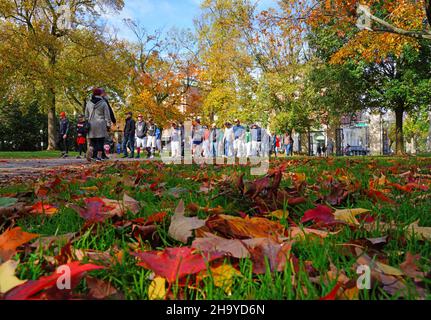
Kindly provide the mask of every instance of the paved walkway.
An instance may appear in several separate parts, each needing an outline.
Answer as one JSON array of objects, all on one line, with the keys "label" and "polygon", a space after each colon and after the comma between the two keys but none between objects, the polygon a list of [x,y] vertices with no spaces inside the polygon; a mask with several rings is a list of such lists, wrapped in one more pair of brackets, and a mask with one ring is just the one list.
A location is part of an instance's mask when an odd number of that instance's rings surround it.
[{"label": "paved walkway", "polygon": [[[0,185],[6,185],[15,182],[21,182],[39,177],[44,173],[67,168],[73,169],[77,169],[90,166],[92,163],[88,162],[85,158],[83,159],[69,158],[65,159],[0,159]],[[117,161],[137,161],[139,160],[123,159],[114,154],[108,162]]]}]

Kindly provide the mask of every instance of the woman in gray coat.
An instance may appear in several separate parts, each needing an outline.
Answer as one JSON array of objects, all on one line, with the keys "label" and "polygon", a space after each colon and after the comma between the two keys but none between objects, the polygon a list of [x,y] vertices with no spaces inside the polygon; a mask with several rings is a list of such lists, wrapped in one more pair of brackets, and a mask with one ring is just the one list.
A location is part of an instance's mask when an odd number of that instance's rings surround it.
[{"label": "woman in gray coat", "polygon": [[96,159],[92,160],[100,161],[102,160],[102,156],[104,145],[104,141],[108,134],[108,129],[112,125],[109,108],[106,102],[102,97],[104,90],[100,88],[93,89],[93,94],[90,101],[87,102],[85,113],[85,116],[90,126],[88,137],[90,140],[90,144],[93,150],[88,153],[89,158],[93,153],[97,155]]}]

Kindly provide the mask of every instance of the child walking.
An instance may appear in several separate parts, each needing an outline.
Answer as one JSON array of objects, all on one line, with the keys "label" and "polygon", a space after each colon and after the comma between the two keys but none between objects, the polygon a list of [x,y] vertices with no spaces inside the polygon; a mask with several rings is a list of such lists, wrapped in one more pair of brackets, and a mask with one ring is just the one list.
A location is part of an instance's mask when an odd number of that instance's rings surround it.
[{"label": "child walking", "polygon": [[78,118],[78,122],[76,127],[77,129],[77,143],[79,155],[78,154],[77,159],[81,159],[83,153],[85,154],[86,153],[87,139],[86,139],[88,132],[88,124],[86,120],[84,115],[80,115]]}]

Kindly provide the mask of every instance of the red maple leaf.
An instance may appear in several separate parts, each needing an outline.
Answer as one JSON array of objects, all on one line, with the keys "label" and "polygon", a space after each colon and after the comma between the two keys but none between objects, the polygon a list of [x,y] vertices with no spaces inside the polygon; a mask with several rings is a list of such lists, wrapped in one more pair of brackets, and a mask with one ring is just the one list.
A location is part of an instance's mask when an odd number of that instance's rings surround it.
[{"label": "red maple leaf", "polygon": [[331,209],[329,207],[322,205],[320,205],[316,207],[316,208],[308,210],[304,213],[304,215],[301,220],[301,223],[305,223],[309,221],[312,221],[316,223],[321,222],[325,224],[327,224],[335,222],[335,218],[333,214]]},{"label": "red maple leaf", "polygon": [[334,288],[333,288],[329,294],[319,299],[320,300],[335,300],[339,289],[341,288],[341,284],[339,283],[337,283]]},{"label": "red maple leaf", "polygon": [[211,255],[203,253],[196,253],[195,249],[192,249],[188,247],[183,247],[179,248],[167,248],[163,251],[154,251],[131,253],[142,261],[138,265],[151,270],[159,276],[166,278],[168,282],[172,283],[179,279],[183,278],[184,276],[197,273],[203,270],[207,269],[207,264],[212,261],[223,257],[223,253],[212,253]]},{"label": "red maple leaf", "polygon": [[[37,280],[29,281],[21,285],[16,287],[7,293],[5,297],[6,300],[26,300],[31,298],[38,293],[43,290],[49,289],[55,286],[59,277],[60,277],[64,274],[55,272],[48,276],[44,276]],[[76,261],[65,265],[66,267],[70,268],[70,276],[72,280],[79,277],[85,272],[93,270],[103,269],[105,267],[91,264],[80,265],[80,261]]]}]

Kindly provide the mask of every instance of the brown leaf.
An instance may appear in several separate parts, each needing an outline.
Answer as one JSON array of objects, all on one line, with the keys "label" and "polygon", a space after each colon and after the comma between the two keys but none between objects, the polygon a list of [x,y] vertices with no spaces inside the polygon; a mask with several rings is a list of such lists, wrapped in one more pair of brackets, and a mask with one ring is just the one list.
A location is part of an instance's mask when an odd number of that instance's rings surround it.
[{"label": "brown leaf", "polygon": [[207,232],[204,232],[203,236],[195,239],[192,244],[192,248],[198,249],[198,250],[210,253],[219,252],[224,253],[235,258],[248,258],[250,255],[248,250],[243,243],[247,240],[242,241],[237,239],[226,239]]},{"label": "brown leaf", "polygon": [[212,216],[206,221],[205,228],[216,234],[219,234],[226,238],[237,239],[265,238],[270,237],[276,239],[283,235],[284,231],[284,227],[280,223],[271,221],[265,218],[256,217],[250,218],[243,218],[220,214]]},{"label": "brown leaf", "polygon": [[250,253],[253,264],[253,272],[257,274],[262,274],[266,273],[267,269],[267,262],[268,262],[270,271],[273,272],[277,271],[282,272],[288,260],[293,242],[293,241],[285,243],[278,243],[271,239],[267,238],[262,238],[256,239],[247,240],[246,245]]},{"label": "brown leaf", "polygon": [[86,279],[87,285],[89,289],[89,295],[91,298],[98,299],[104,299],[111,296],[116,294],[117,290],[114,288],[110,282],[105,281],[87,276]]},{"label": "brown leaf", "polygon": [[123,201],[124,207],[130,211],[131,212],[135,214],[139,213],[140,209],[140,205],[139,202],[129,196],[125,193],[124,192]]},{"label": "brown leaf", "polygon": [[417,263],[420,259],[420,255],[413,255],[409,252],[407,252],[406,257],[406,261],[400,264],[400,269],[408,276],[412,278],[416,281],[421,281],[427,275],[423,272],[419,271],[419,267],[418,267]]},{"label": "brown leaf", "polygon": [[183,243],[187,243],[189,238],[192,237],[192,231],[201,227],[205,225],[206,220],[202,220],[196,217],[185,217],[184,212],[185,212],[184,203],[182,199],[176,208],[174,216],[171,218],[171,222],[168,233],[172,238]]}]

